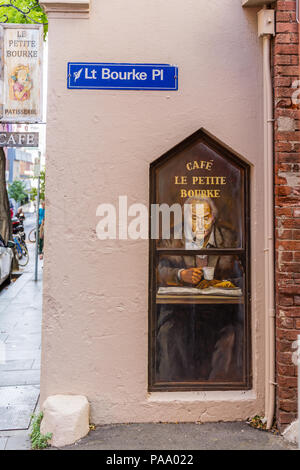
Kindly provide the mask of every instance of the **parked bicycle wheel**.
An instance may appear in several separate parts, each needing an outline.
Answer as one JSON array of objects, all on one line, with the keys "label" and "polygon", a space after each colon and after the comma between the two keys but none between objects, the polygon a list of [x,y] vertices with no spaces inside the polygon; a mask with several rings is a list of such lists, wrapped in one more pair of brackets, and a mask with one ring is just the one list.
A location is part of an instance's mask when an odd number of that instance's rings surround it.
[{"label": "parked bicycle wheel", "polygon": [[20,245],[23,251],[23,247],[24,248],[28,251],[27,245],[26,244],[26,240],[25,242],[22,238],[20,241]]},{"label": "parked bicycle wheel", "polygon": [[29,260],[29,255],[28,250],[26,245],[22,244],[21,243],[22,252],[22,256],[20,260],[19,258],[19,266],[24,267],[28,264]]},{"label": "parked bicycle wheel", "polygon": [[23,251],[22,247],[20,243],[20,239],[19,237],[15,237],[13,238],[15,245],[15,246],[14,250],[16,258],[19,260],[21,259],[23,255]]},{"label": "parked bicycle wheel", "polygon": [[36,242],[36,229],[34,228],[29,232],[28,237],[29,242],[34,243]]}]

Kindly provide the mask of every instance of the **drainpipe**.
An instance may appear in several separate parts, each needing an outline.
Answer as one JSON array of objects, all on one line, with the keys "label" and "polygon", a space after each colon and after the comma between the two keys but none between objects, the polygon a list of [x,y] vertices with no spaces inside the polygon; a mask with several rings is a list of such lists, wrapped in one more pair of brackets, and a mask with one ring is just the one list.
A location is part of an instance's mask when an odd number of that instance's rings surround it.
[{"label": "drainpipe", "polygon": [[[275,11],[267,8],[266,4],[271,4],[274,0],[242,0],[243,7],[256,7],[264,4],[263,9],[258,12],[258,36],[263,38],[263,93],[264,115],[264,229],[264,258],[265,274],[264,278],[265,290],[265,398],[265,417],[267,429],[270,429],[273,423],[275,407],[275,308],[274,296],[275,292],[274,281],[275,277],[274,273],[275,269],[274,262],[274,199],[273,168],[273,128],[274,124],[273,113],[273,101],[271,67],[271,39],[275,34]],[[299,8],[299,0],[297,2]]]},{"label": "drainpipe", "polygon": [[275,19],[274,10],[268,10],[265,5],[262,11],[258,11],[258,34],[263,40],[263,67],[264,97],[264,212],[265,216],[264,223],[264,250],[265,272],[265,416],[267,429],[270,429],[273,423],[275,407],[275,321],[274,295],[275,291],[274,286],[274,199],[273,168],[273,128],[274,124],[273,113],[273,101],[271,67],[271,38],[275,33]]},{"label": "drainpipe", "polygon": [[264,78],[265,97],[264,102],[265,103],[264,118],[265,123],[264,128],[265,149],[264,162],[265,203],[265,269],[266,285],[265,301],[266,323],[266,360],[267,370],[266,378],[267,382],[266,393],[266,407],[267,429],[270,429],[273,423],[275,404],[275,319],[274,296],[274,199],[273,168],[273,100],[270,57],[271,41],[271,35],[263,35],[263,42]]}]

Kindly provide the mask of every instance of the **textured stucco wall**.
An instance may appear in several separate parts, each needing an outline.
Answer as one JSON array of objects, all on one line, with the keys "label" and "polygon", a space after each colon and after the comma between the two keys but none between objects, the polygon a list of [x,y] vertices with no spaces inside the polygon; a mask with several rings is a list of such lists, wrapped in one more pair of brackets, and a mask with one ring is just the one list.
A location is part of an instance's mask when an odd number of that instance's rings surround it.
[{"label": "textured stucco wall", "polygon": [[[261,45],[257,38],[256,10],[244,11],[239,0],[206,1],[192,0],[93,0],[90,19],[50,19],[47,154],[47,201],[45,261],[41,401],[51,394],[68,393],[86,395],[91,403],[92,421],[97,423],[159,421],[201,421],[242,419],[263,411],[264,398],[263,225],[262,201],[263,193],[262,90]],[[252,164],[252,282],[253,390],[246,392],[223,392],[147,393],[148,341],[148,241],[99,241],[96,236],[96,207],[103,202],[115,203],[120,195],[128,195],[129,203],[138,202],[148,204],[148,169],[151,162],[201,126],[238,152]],[[179,92],[66,90],[67,61],[171,63],[179,66]]]}]

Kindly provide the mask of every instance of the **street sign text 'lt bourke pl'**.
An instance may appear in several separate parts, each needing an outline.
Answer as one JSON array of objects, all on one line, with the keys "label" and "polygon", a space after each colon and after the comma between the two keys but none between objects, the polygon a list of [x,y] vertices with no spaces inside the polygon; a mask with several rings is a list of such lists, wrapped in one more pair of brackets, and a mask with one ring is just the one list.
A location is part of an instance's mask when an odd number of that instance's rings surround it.
[{"label": "street sign text 'lt bourke pl'", "polygon": [[92,63],[70,62],[68,65],[68,78],[67,83],[69,89],[102,89],[125,90],[178,90],[178,68],[167,64],[134,64],[100,63]]}]

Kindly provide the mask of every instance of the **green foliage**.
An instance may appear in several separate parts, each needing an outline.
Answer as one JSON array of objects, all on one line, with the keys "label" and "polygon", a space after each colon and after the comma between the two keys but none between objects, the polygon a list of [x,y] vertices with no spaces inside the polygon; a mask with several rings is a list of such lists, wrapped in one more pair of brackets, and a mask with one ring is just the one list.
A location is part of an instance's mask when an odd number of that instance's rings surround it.
[{"label": "green foliage", "polygon": [[250,426],[260,430],[267,431],[268,431],[274,434],[278,434],[279,432],[277,428],[275,421],[270,429],[267,429],[267,422],[266,418],[264,418],[258,415],[253,416],[255,417],[249,419],[247,422]]},{"label": "green foliage", "polygon": [[30,200],[33,201],[36,199],[37,195],[37,188],[31,188],[29,195],[30,193]]},{"label": "green foliage", "polygon": [[[48,22],[47,17],[44,11],[40,5],[38,0],[0,0],[0,23],[2,22],[22,24],[26,24],[37,23],[44,24],[44,40],[46,36],[48,29]],[[2,7],[1,5],[7,5]]]},{"label": "green foliage", "polygon": [[43,417],[43,413],[41,412],[37,415],[32,415],[32,431],[30,435],[32,449],[43,449],[49,446],[49,442],[48,442],[52,437],[52,433],[46,433],[45,435],[41,434],[40,427],[41,422]]},{"label": "green foliage", "polygon": [[256,428],[259,429],[266,430],[266,422],[263,418],[258,415],[256,415],[248,421],[251,426]]},{"label": "green foliage", "polygon": [[19,180],[15,180],[12,184],[9,185],[8,191],[9,197],[14,199],[16,202],[20,202],[21,203],[27,198],[28,194],[25,183],[24,182]]},{"label": "green foliage", "polygon": [[[45,200],[45,170],[42,170],[40,173],[40,200]],[[30,197],[31,201],[34,201],[36,199],[37,195],[37,188],[32,188],[30,192]],[[32,178],[35,179],[39,179],[36,177]]]}]

